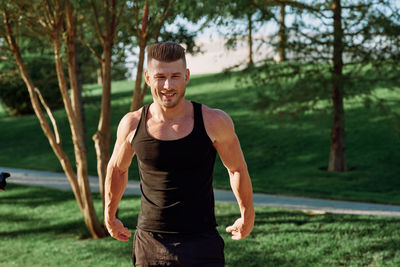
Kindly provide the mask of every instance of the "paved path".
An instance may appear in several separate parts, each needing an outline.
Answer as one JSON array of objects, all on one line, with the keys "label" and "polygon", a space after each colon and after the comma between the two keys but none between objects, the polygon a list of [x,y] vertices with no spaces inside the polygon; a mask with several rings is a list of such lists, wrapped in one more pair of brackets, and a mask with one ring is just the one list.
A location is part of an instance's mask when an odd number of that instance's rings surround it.
[{"label": "paved path", "polygon": [[[254,204],[260,205],[285,208],[286,209],[297,209],[302,210],[308,213],[316,214],[328,212],[330,213],[347,214],[370,215],[400,217],[400,206],[341,201],[305,198],[303,197],[291,197],[276,195],[260,194],[256,193],[254,196]],[[65,190],[72,190],[64,173],[56,173],[50,172],[0,167],[0,172],[7,172],[11,173],[11,177],[7,179],[7,183],[11,183],[40,186],[43,186]],[[231,191],[221,190],[214,190],[216,201],[227,202],[236,202],[234,195]],[[140,195],[140,187],[138,181],[129,181],[124,195]],[[98,192],[99,190],[97,177],[90,176],[89,179],[92,192]]]}]

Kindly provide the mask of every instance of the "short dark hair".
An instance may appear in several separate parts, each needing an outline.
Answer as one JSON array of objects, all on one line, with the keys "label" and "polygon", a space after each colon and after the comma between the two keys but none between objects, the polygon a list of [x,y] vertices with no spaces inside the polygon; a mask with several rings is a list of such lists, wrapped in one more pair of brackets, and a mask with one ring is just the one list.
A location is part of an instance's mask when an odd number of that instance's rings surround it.
[{"label": "short dark hair", "polygon": [[185,66],[186,66],[185,49],[180,45],[176,43],[172,42],[161,42],[163,43],[158,43],[150,45],[147,48],[147,64],[149,64],[150,60],[153,59],[164,62],[172,62],[181,59],[183,60]]}]

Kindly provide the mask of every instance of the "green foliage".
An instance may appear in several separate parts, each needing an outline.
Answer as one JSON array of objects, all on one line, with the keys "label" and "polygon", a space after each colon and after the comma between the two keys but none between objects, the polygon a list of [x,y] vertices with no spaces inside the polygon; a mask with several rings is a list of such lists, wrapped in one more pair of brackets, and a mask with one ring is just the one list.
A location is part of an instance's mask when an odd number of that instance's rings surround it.
[{"label": "green foliage", "polygon": [[269,60],[263,65],[259,67],[248,68],[243,71],[243,75],[238,77],[238,81],[237,86],[253,90],[257,93],[257,97],[252,100],[253,108],[267,112],[268,114],[291,115],[295,116],[311,110],[320,110],[325,111],[327,106],[316,105],[316,103],[320,103],[329,99],[330,95],[330,72],[328,64],[305,64],[301,62],[285,62],[277,63],[273,60]]},{"label": "green foliage", "polygon": [[[324,109],[330,113],[331,105],[319,106],[320,100],[329,100],[333,86],[333,43],[334,35],[332,30],[333,22],[331,5],[324,1],[313,1],[314,9],[291,5],[289,13],[294,17],[294,21],[287,25],[287,33],[289,37],[285,46],[287,54],[288,62],[277,63],[273,58],[268,58],[257,68],[247,69],[239,80],[239,87],[246,86],[257,92],[258,96],[254,103],[254,107],[269,113],[297,115],[318,109]],[[377,86],[385,87],[398,88],[400,84],[400,51],[399,47],[400,39],[400,27],[397,6],[389,1],[372,2],[362,1],[353,6],[351,1],[342,1],[343,55],[343,73],[340,78],[343,86],[343,98],[360,97],[367,103],[371,97],[375,98],[373,93]],[[277,49],[279,45],[275,38],[270,38],[270,44]]]},{"label": "green foliage", "polygon": [[[54,59],[50,57],[32,54],[34,55],[26,55],[24,58],[27,70],[33,82],[34,86],[39,89],[49,107],[54,108],[58,108],[62,106],[62,101],[61,94],[58,88],[58,83],[54,63]],[[9,63],[4,63],[1,67],[2,76],[0,74],[0,100],[7,110],[9,115],[20,115],[33,113],[28,91],[16,67]]]},{"label": "green foliage", "polygon": [[161,41],[170,41],[182,44],[186,45],[185,52],[194,55],[201,52],[201,48],[197,45],[195,41],[195,37],[197,36],[197,32],[189,32],[183,25],[179,24],[176,32],[170,32],[165,30],[165,29],[161,32],[160,37]]}]

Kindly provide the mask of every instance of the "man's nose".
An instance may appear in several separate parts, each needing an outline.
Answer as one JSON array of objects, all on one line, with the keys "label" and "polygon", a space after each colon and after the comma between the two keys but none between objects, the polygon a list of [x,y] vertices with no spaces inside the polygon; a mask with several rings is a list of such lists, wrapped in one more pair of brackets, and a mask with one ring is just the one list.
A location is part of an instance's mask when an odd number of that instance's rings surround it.
[{"label": "man's nose", "polygon": [[171,82],[169,78],[166,78],[164,83],[164,87],[165,89],[169,89],[171,85]]}]

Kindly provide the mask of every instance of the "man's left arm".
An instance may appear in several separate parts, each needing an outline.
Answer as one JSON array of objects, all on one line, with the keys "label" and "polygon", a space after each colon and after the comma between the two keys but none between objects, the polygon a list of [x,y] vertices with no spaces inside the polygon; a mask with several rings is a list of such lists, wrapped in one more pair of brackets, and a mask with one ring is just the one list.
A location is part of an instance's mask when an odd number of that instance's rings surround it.
[{"label": "man's left arm", "polygon": [[252,186],[249,174],[242,150],[237,136],[235,132],[233,123],[230,117],[222,111],[218,110],[212,110],[213,116],[209,116],[210,119],[208,124],[209,126],[207,130],[211,136],[214,145],[224,165],[227,169],[229,174],[232,190],[237,200],[241,213],[241,217],[235,221],[233,225],[227,227],[226,231],[232,233],[232,239],[239,240],[249,236],[253,228],[255,216],[253,204],[253,195]]}]

